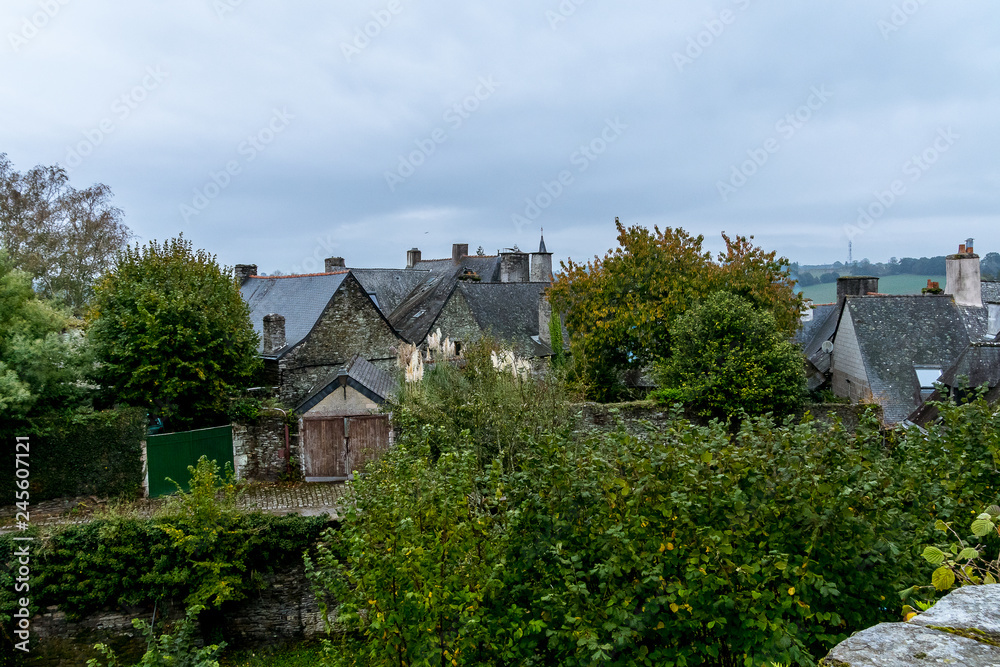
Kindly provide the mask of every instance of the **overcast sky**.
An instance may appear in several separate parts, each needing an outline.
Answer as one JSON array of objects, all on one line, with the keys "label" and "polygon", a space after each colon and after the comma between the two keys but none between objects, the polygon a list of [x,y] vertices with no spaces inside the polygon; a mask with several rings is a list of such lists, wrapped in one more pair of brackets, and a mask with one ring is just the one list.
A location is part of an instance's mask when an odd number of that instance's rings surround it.
[{"label": "overcast sky", "polygon": [[541,226],[556,260],[600,255],[615,244],[614,217],[628,224],[678,226],[705,235],[709,249],[721,247],[720,232],[753,234],[761,245],[804,263],[845,260],[850,237],[856,259],[943,255],[971,236],[979,253],[1000,249],[1000,79],[1000,4],[994,1],[894,0],[725,0],[705,2],[554,0],[487,2],[376,0],[342,3],[247,0],[3,0],[0,147],[20,170],[56,162],[69,168],[74,186],[107,183],[139,241],[185,235],[227,264],[257,263],[261,272],[314,272],[324,256],[344,255],[349,266],[404,266],[406,249],[419,246],[426,257],[449,257],[451,243],[535,249]]}]

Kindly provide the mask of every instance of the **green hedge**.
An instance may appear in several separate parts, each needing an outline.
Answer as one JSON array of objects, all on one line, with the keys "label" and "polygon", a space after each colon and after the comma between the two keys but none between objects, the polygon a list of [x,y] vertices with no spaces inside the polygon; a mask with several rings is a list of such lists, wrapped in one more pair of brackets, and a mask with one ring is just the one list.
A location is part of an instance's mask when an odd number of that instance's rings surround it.
[{"label": "green hedge", "polygon": [[942,407],[943,422],[927,431],[884,433],[870,414],[852,434],[839,425],[748,420],[734,437],[720,424],[701,428],[681,419],[640,434],[619,431],[598,435],[563,430],[523,441],[513,470],[501,460],[480,468],[474,434],[454,436],[441,427],[407,425],[396,446],[354,483],[356,505],[314,563],[315,576],[341,604],[339,621],[350,630],[335,654],[343,665],[437,664],[455,659],[462,665],[531,664],[548,665],[763,666],[772,662],[810,665],[851,633],[883,621],[900,620],[900,590],[929,581],[930,567],[919,555],[926,544],[935,543],[934,519],[962,520],[999,499],[1000,417],[981,399],[970,405]]},{"label": "green hedge", "polygon": [[[55,604],[71,618],[79,618],[98,611],[168,602],[181,605],[193,588],[192,564],[162,528],[166,525],[181,525],[176,522],[131,518],[113,518],[65,528],[50,537],[32,543],[32,575],[30,596],[32,613]],[[251,533],[245,575],[238,597],[251,593],[263,584],[263,575],[300,566],[303,552],[312,546],[329,523],[325,517],[276,516],[259,513],[241,515],[231,528]],[[14,549],[13,534],[0,535],[0,633],[0,654],[10,655],[10,623],[15,601],[11,571],[15,563],[9,559]],[[8,667],[1,657],[0,667]]]},{"label": "green hedge", "polygon": [[[45,417],[15,431],[12,427],[0,428],[5,443],[12,443],[15,436],[28,436],[30,445],[29,458],[31,503],[59,497],[87,495],[106,497],[136,494],[141,488],[143,477],[141,442],[145,439],[146,416],[144,409],[129,408],[89,413]],[[3,470],[14,470],[14,448],[12,444],[2,447]],[[14,497],[13,476],[7,476],[12,481],[5,484],[4,497],[0,504],[8,504]]]}]

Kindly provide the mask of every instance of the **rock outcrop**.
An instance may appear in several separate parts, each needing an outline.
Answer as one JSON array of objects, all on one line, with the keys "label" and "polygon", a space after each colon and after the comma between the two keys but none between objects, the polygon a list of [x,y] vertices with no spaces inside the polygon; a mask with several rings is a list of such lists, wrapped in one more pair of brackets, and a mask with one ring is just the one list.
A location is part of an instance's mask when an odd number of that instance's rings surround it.
[{"label": "rock outcrop", "polygon": [[884,623],[857,633],[834,648],[825,659],[820,662],[820,667],[886,667],[923,666],[938,664],[961,665],[965,667],[1000,667],[1000,584],[964,587],[953,591],[928,610],[905,623]]}]

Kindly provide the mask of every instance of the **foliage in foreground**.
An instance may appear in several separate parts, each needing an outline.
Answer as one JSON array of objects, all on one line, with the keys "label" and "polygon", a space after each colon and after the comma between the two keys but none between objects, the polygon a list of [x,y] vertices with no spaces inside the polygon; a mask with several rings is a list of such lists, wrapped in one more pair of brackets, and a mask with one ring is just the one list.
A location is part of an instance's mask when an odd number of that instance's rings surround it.
[{"label": "foliage in foreground", "polygon": [[872,416],[852,435],[839,426],[776,424],[764,419],[748,420],[734,437],[721,423],[702,428],[678,419],[666,429],[637,436],[620,431],[602,437],[582,435],[566,426],[522,440],[512,467],[505,459],[479,464],[481,447],[474,433],[453,434],[445,427],[409,425],[392,451],[354,483],[358,504],[337,533],[330,532],[310,568],[319,588],[343,601],[330,618],[343,633],[329,654],[333,665],[763,665],[773,662],[809,665],[850,633],[896,616],[900,590],[931,574],[919,553],[933,530],[935,514],[949,521],[968,514],[971,506],[997,494],[1000,420],[982,400],[966,406],[941,406],[945,422],[923,434],[908,431],[887,443]]},{"label": "foliage in foreground", "polygon": [[[188,608],[185,618],[170,631],[156,637],[154,627],[140,619],[133,619],[133,625],[147,641],[147,650],[136,667],[220,667],[217,658],[226,645],[225,642],[199,647],[197,640],[197,619],[203,607],[195,605]],[[98,659],[89,659],[86,667],[125,667],[112,649],[104,644],[97,644],[94,648],[104,655],[107,662],[103,663]]]}]

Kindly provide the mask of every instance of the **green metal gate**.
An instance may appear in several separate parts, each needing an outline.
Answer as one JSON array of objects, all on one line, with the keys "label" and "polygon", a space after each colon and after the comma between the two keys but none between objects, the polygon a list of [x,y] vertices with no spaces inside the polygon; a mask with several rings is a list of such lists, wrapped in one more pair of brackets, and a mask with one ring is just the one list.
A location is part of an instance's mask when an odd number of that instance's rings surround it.
[{"label": "green metal gate", "polygon": [[186,488],[191,479],[187,467],[195,464],[202,455],[217,462],[220,472],[224,471],[227,463],[233,464],[233,439],[231,426],[225,426],[178,433],[147,436],[147,464],[149,488],[149,497],[156,497],[176,492],[176,487],[165,478],[171,478]]}]

